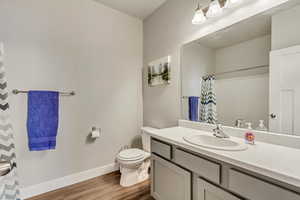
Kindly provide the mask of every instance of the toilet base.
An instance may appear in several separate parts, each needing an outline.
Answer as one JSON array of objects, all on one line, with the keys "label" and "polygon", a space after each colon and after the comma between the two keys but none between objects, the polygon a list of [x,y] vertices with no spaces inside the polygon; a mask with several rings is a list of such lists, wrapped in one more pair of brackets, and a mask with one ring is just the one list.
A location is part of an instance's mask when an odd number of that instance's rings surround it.
[{"label": "toilet base", "polygon": [[142,163],[141,166],[133,168],[120,165],[121,176],[120,185],[124,187],[129,187],[142,182],[148,179],[149,179],[149,175],[148,171],[150,166],[150,160],[149,160]]}]

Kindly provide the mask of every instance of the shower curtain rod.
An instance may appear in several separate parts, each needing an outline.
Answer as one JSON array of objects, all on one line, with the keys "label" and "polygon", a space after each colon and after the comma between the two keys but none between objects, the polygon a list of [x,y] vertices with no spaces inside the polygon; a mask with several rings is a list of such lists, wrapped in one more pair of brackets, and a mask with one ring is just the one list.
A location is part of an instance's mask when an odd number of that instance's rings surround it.
[{"label": "shower curtain rod", "polygon": [[[246,71],[255,69],[266,68],[270,66],[268,65],[263,65],[259,66],[256,66],[252,67],[242,68],[235,70],[224,72],[217,73],[204,76],[204,77],[209,76],[217,76],[226,74],[231,73]],[[182,96],[182,99],[187,99],[190,97],[188,96]]]},{"label": "shower curtain rod", "polygon": [[[75,95],[75,91],[70,91],[72,92],[59,92],[60,95],[69,96],[74,96]],[[16,95],[22,93],[28,93],[29,91],[20,90],[16,89],[15,89],[11,92]]]},{"label": "shower curtain rod", "polygon": [[[246,71],[251,70],[263,68],[266,68],[270,66],[268,65],[261,65],[259,66],[250,67],[244,68],[240,68],[235,70],[227,71],[218,73],[214,73],[206,76],[217,76],[226,74],[231,73]],[[206,77],[205,75],[204,77]]]}]

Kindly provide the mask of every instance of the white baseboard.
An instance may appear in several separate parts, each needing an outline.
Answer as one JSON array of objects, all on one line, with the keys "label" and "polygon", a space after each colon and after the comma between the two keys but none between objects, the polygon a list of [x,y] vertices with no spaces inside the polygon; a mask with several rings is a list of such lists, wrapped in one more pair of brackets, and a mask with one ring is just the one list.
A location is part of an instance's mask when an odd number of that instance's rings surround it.
[{"label": "white baseboard", "polygon": [[48,192],[68,186],[74,184],[90,179],[103,175],[113,172],[118,170],[118,165],[116,164],[110,164],[108,165],[92,169],[63,177],[31,186],[23,188],[21,188],[21,195],[23,199],[29,198],[35,196]]}]

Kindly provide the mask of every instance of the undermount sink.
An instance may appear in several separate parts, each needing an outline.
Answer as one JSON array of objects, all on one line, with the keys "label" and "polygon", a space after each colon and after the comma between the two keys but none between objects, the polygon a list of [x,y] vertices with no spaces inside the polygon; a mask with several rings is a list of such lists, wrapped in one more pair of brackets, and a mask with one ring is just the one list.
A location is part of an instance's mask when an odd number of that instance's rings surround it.
[{"label": "undermount sink", "polygon": [[193,135],[191,136],[187,136],[183,137],[184,140],[191,144],[199,146],[206,148],[214,149],[218,150],[231,151],[243,151],[247,149],[248,148],[246,144],[240,142],[234,141],[229,138],[224,139],[215,137],[214,136],[204,135]]}]

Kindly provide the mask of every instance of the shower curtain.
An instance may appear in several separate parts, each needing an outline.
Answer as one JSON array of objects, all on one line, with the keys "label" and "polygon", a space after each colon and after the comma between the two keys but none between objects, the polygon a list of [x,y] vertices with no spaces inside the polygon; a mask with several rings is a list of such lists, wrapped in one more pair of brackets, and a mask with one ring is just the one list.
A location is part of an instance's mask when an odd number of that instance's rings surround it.
[{"label": "shower curtain", "polygon": [[200,121],[212,124],[216,124],[217,122],[216,103],[215,84],[215,77],[213,76],[207,76],[202,78],[201,97],[199,112],[199,117]]},{"label": "shower curtain", "polygon": [[10,122],[8,97],[7,84],[5,73],[4,65],[3,61],[4,57],[3,56],[4,52],[3,48],[3,44],[0,43],[0,161],[10,161],[12,164],[12,171],[8,174],[4,176],[0,177],[0,200],[20,200],[19,184],[16,171],[16,158],[15,149],[12,126]]}]

